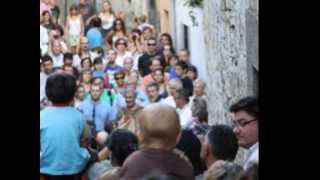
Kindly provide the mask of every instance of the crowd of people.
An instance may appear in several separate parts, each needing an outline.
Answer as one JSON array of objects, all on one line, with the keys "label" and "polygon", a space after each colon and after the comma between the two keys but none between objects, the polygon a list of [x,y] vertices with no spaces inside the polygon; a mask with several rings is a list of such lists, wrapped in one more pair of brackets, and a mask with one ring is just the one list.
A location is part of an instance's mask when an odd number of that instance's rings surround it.
[{"label": "crowd of people", "polygon": [[[258,155],[259,151],[258,136],[259,112],[258,99],[254,97],[246,97],[233,104],[230,108],[233,126],[208,124],[208,99],[206,93],[206,83],[198,77],[197,69],[190,60],[190,53],[186,48],[176,51],[170,34],[158,32],[154,25],[150,24],[146,16],[136,17],[132,28],[125,25],[126,14],[122,12],[115,12],[110,1],[104,0],[98,11],[91,0],[83,0],[70,6],[64,23],[62,23],[60,9],[55,0],[40,0],[40,6],[40,179],[85,179],[94,180],[99,179],[144,180],[159,179],[181,179],[231,180],[258,179]],[[244,165],[238,165],[234,161],[240,147],[248,149],[249,155]]]}]

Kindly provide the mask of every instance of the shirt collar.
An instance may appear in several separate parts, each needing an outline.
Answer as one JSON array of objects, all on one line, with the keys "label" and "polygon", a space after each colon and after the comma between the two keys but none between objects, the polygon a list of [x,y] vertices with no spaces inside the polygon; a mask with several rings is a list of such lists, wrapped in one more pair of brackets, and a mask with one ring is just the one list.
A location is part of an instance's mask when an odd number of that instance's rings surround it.
[{"label": "shirt collar", "polygon": [[259,143],[257,142],[249,148],[250,152],[252,152],[256,150],[259,146]]}]

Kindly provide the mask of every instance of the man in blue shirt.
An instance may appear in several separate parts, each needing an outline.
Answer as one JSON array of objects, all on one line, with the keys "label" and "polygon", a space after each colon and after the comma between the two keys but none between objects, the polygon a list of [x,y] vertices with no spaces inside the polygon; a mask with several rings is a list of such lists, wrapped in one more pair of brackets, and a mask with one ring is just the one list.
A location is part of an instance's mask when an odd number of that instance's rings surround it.
[{"label": "man in blue shirt", "polygon": [[98,17],[94,17],[91,21],[91,22],[93,26],[87,33],[87,35],[86,35],[88,40],[89,46],[90,49],[99,48],[103,48],[104,42],[102,34],[100,30],[101,24],[102,23],[100,18]]},{"label": "man in blue shirt", "polygon": [[91,97],[90,99],[86,99],[78,108],[83,114],[85,118],[85,119],[91,127],[91,132],[94,136],[96,140],[99,145],[103,145],[107,137],[107,133],[105,130],[106,125],[115,119],[115,113],[113,109],[109,104],[109,103],[105,101],[101,101],[100,98],[101,95],[103,90],[100,85],[96,84],[92,84],[91,89]]},{"label": "man in blue shirt", "polygon": [[47,98],[52,102],[52,106],[46,108],[40,112],[40,170],[41,176],[50,179],[68,176],[71,180],[80,177],[90,158],[90,154],[85,146],[81,144],[80,139],[83,139],[85,128],[85,122],[81,113],[70,105],[73,99],[76,91],[76,81],[73,76],[66,74],[55,74],[48,77],[45,89]]}]

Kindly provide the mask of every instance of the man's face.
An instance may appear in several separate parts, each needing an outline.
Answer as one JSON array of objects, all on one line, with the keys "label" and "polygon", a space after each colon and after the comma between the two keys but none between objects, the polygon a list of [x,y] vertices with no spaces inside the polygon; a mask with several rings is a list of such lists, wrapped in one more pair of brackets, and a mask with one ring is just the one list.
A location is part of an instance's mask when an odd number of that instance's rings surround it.
[{"label": "man's face", "polygon": [[156,49],[156,41],[154,40],[148,40],[147,42],[148,50],[150,53],[154,53]]},{"label": "man's face", "polygon": [[135,97],[134,93],[130,92],[129,92],[125,94],[125,99],[127,107],[133,107],[135,104]]},{"label": "man's face", "polygon": [[85,83],[89,83],[91,80],[92,76],[90,72],[87,72],[83,74],[83,80]]},{"label": "man's face", "polygon": [[94,84],[99,86],[101,90],[102,88],[102,91],[104,87],[104,83],[102,79],[98,78],[99,79],[95,79],[94,83],[93,81]]},{"label": "man's face", "polygon": [[184,102],[182,98],[180,98],[176,97],[176,93],[174,96],[174,100],[176,104],[177,107],[179,108],[183,108],[184,104]]},{"label": "man's face", "polygon": [[177,89],[175,85],[173,84],[168,84],[168,91],[169,95],[174,96],[176,92]]},{"label": "man's face", "polygon": [[159,96],[159,92],[156,87],[152,86],[147,88],[147,93],[149,97],[150,100],[157,98]]},{"label": "man's face", "polygon": [[72,66],[73,64],[73,60],[71,59],[65,59],[64,64],[64,65],[68,66]]},{"label": "man's face", "polygon": [[66,66],[64,69],[64,71],[65,73],[70,75],[74,75],[74,72],[72,66]]},{"label": "man's face", "polygon": [[178,53],[178,59],[181,61],[188,62],[189,60],[189,56],[187,52],[185,51],[181,51],[179,52]]},{"label": "man's face", "polygon": [[180,77],[184,74],[182,67],[178,66],[175,66],[175,71],[177,76]]},{"label": "man's face", "polygon": [[83,87],[79,87],[81,88],[78,88],[77,93],[77,97],[82,100],[84,98],[85,94],[85,89]]},{"label": "man's face", "polygon": [[115,78],[116,82],[118,86],[123,86],[124,84],[124,75],[122,74],[117,74]]},{"label": "man's face", "polygon": [[243,147],[245,148],[249,148],[257,142],[258,142],[258,119],[253,116],[252,116],[245,111],[239,111],[234,114],[233,121],[234,126],[233,130],[238,140],[238,144]]},{"label": "man's face", "polygon": [[53,63],[51,61],[47,61],[43,63],[44,72],[47,74],[51,73],[53,70]]},{"label": "man's face", "polygon": [[53,54],[55,55],[59,55],[61,52],[61,45],[59,41],[55,41],[53,44],[52,49]]},{"label": "man's face", "polygon": [[193,91],[196,96],[202,96],[204,93],[204,89],[202,83],[201,83],[197,82],[199,83],[194,83],[194,90]]},{"label": "man's face", "polygon": [[101,88],[97,85],[95,85],[91,87],[91,94],[92,100],[96,101],[99,100],[100,96],[102,92]]},{"label": "man's face", "polygon": [[133,66],[133,62],[132,59],[128,58],[127,57],[124,61],[123,66],[125,70],[130,71],[131,70]]}]

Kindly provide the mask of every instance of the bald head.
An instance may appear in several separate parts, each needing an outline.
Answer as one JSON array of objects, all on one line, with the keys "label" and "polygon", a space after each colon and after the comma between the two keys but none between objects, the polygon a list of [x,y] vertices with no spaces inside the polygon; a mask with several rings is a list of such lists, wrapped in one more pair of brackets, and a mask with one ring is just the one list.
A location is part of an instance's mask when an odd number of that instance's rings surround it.
[{"label": "bald head", "polygon": [[147,106],[142,110],[138,118],[140,129],[139,133],[141,137],[140,136],[141,143],[149,147],[153,147],[161,149],[170,150],[174,149],[178,140],[181,128],[178,115],[175,109],[168,105],[160,103],[155,103]]}]

